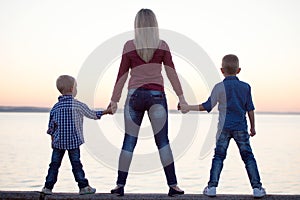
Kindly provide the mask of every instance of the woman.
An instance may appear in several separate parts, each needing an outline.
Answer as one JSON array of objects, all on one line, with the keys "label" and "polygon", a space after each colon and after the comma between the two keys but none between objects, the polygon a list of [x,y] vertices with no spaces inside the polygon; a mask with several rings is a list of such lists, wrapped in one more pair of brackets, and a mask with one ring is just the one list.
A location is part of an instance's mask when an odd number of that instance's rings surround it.
[{"label": "woman", "polygon": [[133,153],[138,137],[140,127],[145,111],[147,111],[154,134],[155,141],[158,148],[161,160],[169,187],[169,196],[179,195],[184,193],[177,185],[175,170],[172,152],[169,144],[168,133],[168,111],[166,99],[164,91],[163,80],[161,72],[162,68],[162,64],[164,64],[166,73],[176,94],[179,98],[180,104],[184,107],[186,104],[180,82],[176,73],[169,48],[166,42],[159,39],[159,33],[157,21],[154,13],[149,9],[141,9],[137,14],[135,20],[135,38],[126,42],[124,46],[122,58],[116,82],[114,88],[109,108],[113,114],[117,109],[117,103],[121,96],[122,90],[127,79],[129,71],[131,76],[128,85],[128,93],[124,109],[125,133],[122,149],[119,160],[117,186],[110,193],[124,196],[124,188],[128,174],[130,164],[132,159]]}]

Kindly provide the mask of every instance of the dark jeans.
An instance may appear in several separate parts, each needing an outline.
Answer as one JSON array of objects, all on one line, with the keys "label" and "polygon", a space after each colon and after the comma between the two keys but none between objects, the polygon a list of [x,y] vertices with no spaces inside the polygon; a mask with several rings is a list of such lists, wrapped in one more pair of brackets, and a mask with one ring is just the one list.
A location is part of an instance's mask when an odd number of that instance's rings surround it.
[{"label": "dark jeans", "polygon": [[225,131],[223,130],[217,140],[214,157],[212,163],[210,174],[210,179],[208,185],[210,187],[217,187],[220,176],[221,171],[223,167],[223,162],[226,157],[228,145],[232,137],[234,139],[239,149],[240,154],[242,159],[245,164],[245,166],[252,188],[260,188],[262,185],[260,181],[260,178],[257,166],[256,161],[252,152],[249,139],[249,134],[245,131]]},{"label": "dark jeans", "polygon": [[[51,162],[49,166],[48,174],[46,178],[45,187],[49,189],[53,189],[55,182],[56,184],[59,168],[60,167],[65,152],[66,150],[54,148],[52,154]],[[75,179],[78,184],[79,188],[83,188],[89,185],[88,181],[85,177],[85,174],[82,167],[83,167],[80,160],[80,150],[78,147],[77,149],[67,150],[72,167],[72,171],[74,175]]]},{"label": "dark jeans", "polygon": [[128,174],[129,168],[132,158],[134,149],[136,145],[138,138],[139,129],[143,119],[145,111],[147,111],[151,124],[154,135],[156,145],[159,151],[160,159],[164,168],[165,175],[169,186],[175,186],[177,183],[173,158],[173,155],[169,144],[168,133],[168,111],[165,93],[160,91],[142,89],[140,88],[135,90],[133,89],[129,90],[127,98],[125,105],[124,113],[125,129],[125,135],[123,143],[122,150],[120,154],[119,163],[117,185],[125,185]]}]

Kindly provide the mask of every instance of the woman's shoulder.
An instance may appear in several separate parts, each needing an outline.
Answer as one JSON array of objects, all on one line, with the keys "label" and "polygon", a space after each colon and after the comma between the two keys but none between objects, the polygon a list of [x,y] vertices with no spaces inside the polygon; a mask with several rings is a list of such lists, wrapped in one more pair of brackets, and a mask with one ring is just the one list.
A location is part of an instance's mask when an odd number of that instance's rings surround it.
[{"label": "woman's shoulder", "polygon": [[124,45],[134,45],[134,40],[132,38],[131,40],[127,40]]},{"label": "woman's shoulder", "polygon": [[124,47],[124,52],[129,53],[127,52],[135,51],[136,47],[135,49],[134,41],[133,40],[129,40],[125,42]]},{"label": "woman's shoulder", "polygon": [[170,51],[169,47],[166,41],[162,40],[160,40],[159,49],[165,50],[166,51]]},{"label": "woman's shoulder", "polygon": [[160,43],[163,45],[168,45],[166,41],[161,39],[160,38]]}]

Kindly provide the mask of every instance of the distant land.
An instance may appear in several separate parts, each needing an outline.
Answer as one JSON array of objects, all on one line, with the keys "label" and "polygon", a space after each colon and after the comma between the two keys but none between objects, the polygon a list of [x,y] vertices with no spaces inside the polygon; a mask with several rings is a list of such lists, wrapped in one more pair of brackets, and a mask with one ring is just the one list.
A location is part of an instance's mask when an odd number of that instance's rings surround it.
[{"label": "distant land", "polygon": [[21,106],[0,106],[0,112],[49,112],[50,110],[50,108],[41,107]]},{"label": "distant land", "polygon": [[[17,112],[24,112],[41,113],[49,113],[51,108],[43,107],[25,106],[0,106],[0,112],[12,112],[10,113]],[[268,112],[256,111],[257,114],[264,114],[281,115],[300,115],[300,112]],[[177,110],[169,110],[169,113],[177,114],[181,113]],[[189,113],[194,114],[206,114],[206,112],[198,112],[192,111]],[[123,111],[123,109],[118,109],[117,113],[122,113]],[[96,110],[103,110],[103,108],[96,108]],[[217,112],[213,112],[210,114],[217,114]]]}]

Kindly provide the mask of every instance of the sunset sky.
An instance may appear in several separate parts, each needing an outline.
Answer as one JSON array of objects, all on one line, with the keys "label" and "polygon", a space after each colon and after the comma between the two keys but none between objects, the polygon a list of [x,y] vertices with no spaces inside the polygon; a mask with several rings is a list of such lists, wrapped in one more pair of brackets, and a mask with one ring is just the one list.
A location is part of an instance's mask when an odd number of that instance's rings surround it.
[{"label": "sunset sky", "polygon": [[[240,59],[241,73],[237,76],[242,80],[248,82],[252,87],[253,100],[258,111],[289,112],[300,112],[300,23],[300,0],[231,0],[227,1],[215,0],[211,1],[193,0],[182,1],[166,0],[145,0],[107,1],[89,0],[85,1],[73,0],[61,1],[51,0],[0,0],[0,106],[34,106],[51,107],[57,100],[59,94],[55,86],[56,78],[62,74],[68,74],[77,77],[82,65],[91,53],[102,43],[119,34],[133,30],[133,24],[136,13],[142,8],[150,8],[155,12],[160,28],[174,31],[184,35],[202,47],[219,70],[222,57],[230,53],[236,54]],[[95,95],[95,107],[105,107],[109,102],[120,59],[115,59],[112,63],[105,77],[99,81],[99,86]],[[198,104],[205,101],[210,92],[200,78],[191,82],[193,88],[196,92]],[[174,53],[174,62],[178,73],[187,79],[193,76],[193,72],[186,67],[187,63]],[[174,110],[177,101],[173,93],[169,93],[170,108]],[[118,50],[122,53],[122,45]],[[220,72],[220,80],[224,78]],[[187,94],[187,102],[191,99]],[[122,94],[126,94],[125,87]],[[167,41],[169,38],[161,38]]]}]

